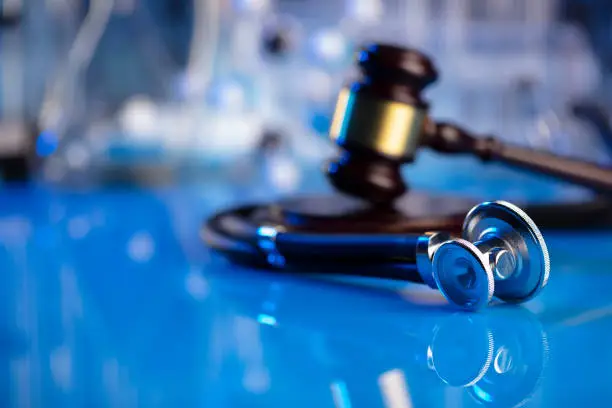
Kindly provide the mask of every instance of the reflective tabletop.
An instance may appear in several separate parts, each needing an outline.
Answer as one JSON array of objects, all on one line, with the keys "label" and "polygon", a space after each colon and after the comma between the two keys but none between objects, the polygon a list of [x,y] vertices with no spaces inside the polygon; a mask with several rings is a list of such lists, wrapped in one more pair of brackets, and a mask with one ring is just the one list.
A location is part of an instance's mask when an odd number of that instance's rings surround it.
[{"label": "reflective tabletop", "polygon": [[2,272],[0,336],[1,407],[337,407],[511,407],[608,406],[612,393],[607,367],[612,363],[611,339],[612,319],[612,232],[545,232],[552,259],[551,281],[541,296],[522,306],[495,305],[480,313],[462,313],[448,307],[438,294],[420,285],[341,277],[330,279],[275,274],[234,266],[206,250],[198,234],[202,220],[215,210],[253,195],[221,184],[165,188],[109,187],[78,191],[41,186],[7,187],[0,190],[0,268]]}]

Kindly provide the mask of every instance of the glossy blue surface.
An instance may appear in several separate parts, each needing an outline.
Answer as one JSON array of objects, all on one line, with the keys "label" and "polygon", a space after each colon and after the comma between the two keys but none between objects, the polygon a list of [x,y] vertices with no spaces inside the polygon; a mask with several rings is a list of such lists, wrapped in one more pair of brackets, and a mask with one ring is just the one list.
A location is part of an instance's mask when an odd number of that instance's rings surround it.
[{"label": "glossy blue surface", "polygon": [[0,302],[0,407],[339,407],[433,407],[516,406],[522,403],[529,407],[609,406],[612,390],[608,367],[612,364],[611,338],[612,320],[612,233],[545,233],[552,257],[551,281],[541,296],[522,307],[495,306],[480,314],[465,314],[448,308],[437,294],[421,286],[341,279],[325,281],[259,272],[233,266],[209,254],[197,236],[202,219],[220,206],[247,199],[249,194],[222,185],[208,185],[151,190],[132,188],[101,188],[77,193],[49,187],[5,188],[0,191]]}]

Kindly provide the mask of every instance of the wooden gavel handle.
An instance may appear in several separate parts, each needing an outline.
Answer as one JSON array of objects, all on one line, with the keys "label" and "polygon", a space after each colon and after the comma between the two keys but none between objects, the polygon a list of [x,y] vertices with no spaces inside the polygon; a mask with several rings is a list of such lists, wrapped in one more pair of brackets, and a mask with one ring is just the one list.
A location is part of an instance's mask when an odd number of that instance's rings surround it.
[{"label": "wooden gavel handle", "polygon": [[455,154],[471,154],[478,157],[484,161],[494,161],[504,163],[533,172],[550,176],[582,186],[601,193],[612,193],[612,168],[608,168],[584,161],[563,157],[550,153],[517,146],[505,143],[493,137],[477,138],[466,131],[452,124],[429,122],[423,140],[423,144],[439,152]]}]

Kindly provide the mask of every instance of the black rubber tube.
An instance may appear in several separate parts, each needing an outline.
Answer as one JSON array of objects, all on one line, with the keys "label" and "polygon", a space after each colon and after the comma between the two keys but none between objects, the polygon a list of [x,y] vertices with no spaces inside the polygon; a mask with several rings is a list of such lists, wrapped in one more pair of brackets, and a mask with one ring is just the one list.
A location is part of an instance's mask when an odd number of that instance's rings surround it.
[{"label": "black rubber tube", "polygon": [[417,282],[423,282],[415,266],[417,235],[395,234],[312,234],[288,231],[279,233],[276,240],[276,248],[286,261],[281,269],[269,266],[267,259],[268,253],[259,247],[262,237],[259,233],[259,228],[263,226],[252,222],[250,216],[260,208],[253,206],[246,206],[218,213],[207,220],[202,229],[202,236],[207,245],[232,261],[254,267],[285,271],[293,273],[336,274],[372,277]]}]

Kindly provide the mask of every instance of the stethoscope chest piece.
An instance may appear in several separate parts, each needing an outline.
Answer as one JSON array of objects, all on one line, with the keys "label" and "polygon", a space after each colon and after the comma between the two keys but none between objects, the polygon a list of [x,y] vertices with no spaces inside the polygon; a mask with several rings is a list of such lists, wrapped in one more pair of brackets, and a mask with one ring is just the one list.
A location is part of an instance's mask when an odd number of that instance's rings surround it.
[{"label": "stethoscope chest piece", "polygon": [[497,201],[482,204],[473,208],[465,218],[462,235],[464,239],[470,241],[483,252],[493,266],[492,270],[495,281],[495,297],[507,302],[524,302],[535,296],[547,283],[550,271],[550,262],[547,247],[542,235],[535,223],[519,208],[512,204],[502,201]]},{"label": "stethoscope chest piece", "polygon": [[462,239],[455,239],[442,244],[435,252],[433,259],[433,276],[438,288],[449,301],[467,310],[478,310],[486,306],[492,299],[495,287],[493,272],[485,255],[470,242]]},{"label": "stethoscope chest piece", "polygon": [[473,311],[485,308],[494,297],[507,302],[524,302],[537,294],[547,283],[550,268],[547,248],[540,231],[529,217],[518,207],[502,201],[481,203],[470,210],[463,224],[462,238],[455,237],[447,231],[428,231],[420,234],[400,231],[418,228],[418,223],[397,226],[399,231],[393,229],[387,220],[378,232],[365,214],[345,218],[341,215],[328,217],[327,222],[287,223],[276,215],[276,205],[248,206],[217,213],[205,223],[202,235],[210,247],[239,262],[246,261],[254,266],[298,272],[365,276],[425,283],[432,288],[440,290],[449,303],[462,309]]}]

